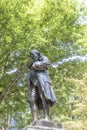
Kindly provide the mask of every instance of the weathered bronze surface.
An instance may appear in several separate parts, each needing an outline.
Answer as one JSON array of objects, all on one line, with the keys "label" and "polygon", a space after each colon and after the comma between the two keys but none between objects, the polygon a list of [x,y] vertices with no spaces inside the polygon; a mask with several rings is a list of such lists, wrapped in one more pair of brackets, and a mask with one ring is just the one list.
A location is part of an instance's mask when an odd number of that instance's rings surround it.
[{"label": "weathered bronze surface", "polygon": [[53,106],[57,101],[56,97],[54,93],[51,81],[49,77],[48,69],[51,63],[50,62],[47,57],[46,57],[41,54],[37,50],[33,50],[30,52],[30,56],[33,61],[32,62],[29,67],[29,77],[28,81],[29,95],[29,100],[32,113],[32,114],[34,120],[34,124],[38,119],[38,113],[40,109],[41,111],[41,108],[44,112],[44,120],[47,121],[49,120],[49,112],[50,106]]}]

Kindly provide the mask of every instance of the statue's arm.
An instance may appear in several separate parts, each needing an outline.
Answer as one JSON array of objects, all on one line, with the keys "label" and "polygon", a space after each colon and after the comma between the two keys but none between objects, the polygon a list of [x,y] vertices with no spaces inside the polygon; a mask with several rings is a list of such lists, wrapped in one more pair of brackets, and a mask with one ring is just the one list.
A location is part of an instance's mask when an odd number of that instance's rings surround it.
[{"label": "statue's arm", "polygon": [[37,70],[42,70],[47,69],[50,65],[51,64],[47,57],[42,57],[41,61],[38,61],[34,62],[33,67]]},{"label": "statue's arm", "polygon": [[[30,74],[28,72],[28,79],[27,83],[28,89],[29,94],[30,94],[31,88],[30,78]],[[28,69],[28,71],[29,71],[29,70]]]}]

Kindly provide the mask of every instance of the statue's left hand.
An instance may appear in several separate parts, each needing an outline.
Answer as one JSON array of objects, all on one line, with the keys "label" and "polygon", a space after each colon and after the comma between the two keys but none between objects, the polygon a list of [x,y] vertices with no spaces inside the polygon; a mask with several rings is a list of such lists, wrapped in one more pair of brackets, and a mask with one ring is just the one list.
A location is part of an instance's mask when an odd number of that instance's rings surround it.
[{"label": "statue's left hand", "polygon": [[32,67],[36,70],[46,70],[47,68],[47,64],[44,62],[37,61],[33,63]]},{"label": "statue's left hand", "polygon": [[41,65],[40,62],[36,62],[34,63],[33,63],[32,67],[35,68],[37,68]]}]

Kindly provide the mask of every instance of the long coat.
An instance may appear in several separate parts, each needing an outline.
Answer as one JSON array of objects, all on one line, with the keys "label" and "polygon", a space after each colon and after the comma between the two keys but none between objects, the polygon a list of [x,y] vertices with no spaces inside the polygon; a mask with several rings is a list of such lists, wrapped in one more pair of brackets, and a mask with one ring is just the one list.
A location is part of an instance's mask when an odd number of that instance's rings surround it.
[{"label": "long coat", "polygon": [[42,97],[43,95],[46,101],[47,101],[50,106],[52,106],[57,100],[55,95],[53,89],[51,81],[49,77],[48,68],[50,64],[50,62],[47,57],[43,56],[40,56],[36,62],[35,60],[29,68],[29,83],[30,99],[30,104],[32,100],[35,100],[37,105],[39,109],[43,109],[42,100],[41,96]]}]

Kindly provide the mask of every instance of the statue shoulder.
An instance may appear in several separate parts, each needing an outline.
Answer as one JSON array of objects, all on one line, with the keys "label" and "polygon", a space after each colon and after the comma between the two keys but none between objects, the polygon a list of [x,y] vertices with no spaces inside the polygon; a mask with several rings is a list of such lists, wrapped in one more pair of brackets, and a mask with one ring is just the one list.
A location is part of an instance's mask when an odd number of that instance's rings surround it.
[{"label": "statue shoulder", "polygon": [[49,61],[49,59],[45,56],[40,56],[39,60],[42,61]]}]

